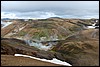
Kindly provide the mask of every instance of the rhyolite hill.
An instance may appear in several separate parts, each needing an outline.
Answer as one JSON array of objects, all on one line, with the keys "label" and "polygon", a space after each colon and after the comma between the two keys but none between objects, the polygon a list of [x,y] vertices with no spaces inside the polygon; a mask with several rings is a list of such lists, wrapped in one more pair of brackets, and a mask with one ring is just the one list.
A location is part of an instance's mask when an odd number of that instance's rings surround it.
[{"label": "rhyolite hill", "polygon": [[[50,59],[54,58],[54,57],[63,61],[65,61],[73,65],[74,66],[99,66],[99,29],[87,29],[83,27],[86,26],[93,24],[91,23],[95,23],[96,22],[94,21],[98,19],[71,19],[55,18],[49,18],[47,19],[30,20],[26,21],[20,19],[12,20],[13,23],[8,26],[4,28],[1,28],[1,55],[12,55],[16,54],[16,53],[29,55],[41,58]],[[41,40],[41,38],[45,37],[45,40],[51,40],[52,38],[50,39],[51,36],[56,39],[60,39],[59,40],[51,49],[47,51],[41,50],[33,46],[28,46],[30,45],[26,44],[24,40],[27,39],[31,40],[32,39]],[[97,22],[98,24],[100,23],[98,22]],[[46,45],[45,43],[44,45]]]}]

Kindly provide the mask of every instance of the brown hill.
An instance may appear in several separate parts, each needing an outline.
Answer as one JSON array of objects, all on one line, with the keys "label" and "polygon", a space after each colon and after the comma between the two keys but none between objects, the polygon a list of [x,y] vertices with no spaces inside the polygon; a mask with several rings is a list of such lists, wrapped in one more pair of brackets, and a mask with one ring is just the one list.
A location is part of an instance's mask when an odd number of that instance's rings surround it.
[{"label": "brown hill", "polygon": [[[64,55],[67,61],[68,59],[69,61],[74,66],[98,66],[99,64],[99,37],[98,39],[99,35],[99,30],[89,29],[90,30],[86,30],[82,31],[78,34],[72,36],[66,39],[66,40],[59,43],[55,46],[54,46],[52,50],[66,55]],[[95,31],[95,37],[92,37],[91,34],[94,33]],[[70,57],[72,58],[67,58]]]},{"label": "brown hill", "polygon": [[48,62],[41,61],[34,59],[23,57],[18,57],[11,55],[1,55],[1,66],[62,66],[62,65],[50,63]]}]

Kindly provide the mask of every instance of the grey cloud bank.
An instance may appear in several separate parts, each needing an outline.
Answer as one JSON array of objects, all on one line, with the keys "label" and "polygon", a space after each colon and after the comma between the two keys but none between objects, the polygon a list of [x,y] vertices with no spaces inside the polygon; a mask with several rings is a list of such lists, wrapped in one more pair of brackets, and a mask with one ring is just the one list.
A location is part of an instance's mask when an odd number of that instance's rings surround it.
[{"label": "grey cloud bank", "polygon": [[26,17],[33,18],[45,18],[57,16],[65,18],[99,18],[99,1],[1,1],[2,6],[1,4],[2,11],[1,9],[2,12],[1,15],[2,18],[9,16],[8,17],[12,16],[12,18],[16,18],[20,17],[21,19],[21,17],[26,18],[24,17],[28,18]]}]

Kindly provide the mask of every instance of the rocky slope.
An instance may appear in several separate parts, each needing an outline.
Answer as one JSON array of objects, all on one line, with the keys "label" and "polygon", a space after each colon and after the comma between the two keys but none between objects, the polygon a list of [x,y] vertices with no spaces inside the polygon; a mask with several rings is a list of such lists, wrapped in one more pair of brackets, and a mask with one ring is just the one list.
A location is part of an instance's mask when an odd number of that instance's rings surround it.
[{"label": "rocky slope", "polygon": [[[87,36],[85,35],[90,33],[90,30],[88,33],[80,34],[80,37],[78,33],[77,35],[81,38],[80,39],[75,36],[70,37],[63,41],[58,42],[58,44],[52,48],[52,49],[48,51],[40,50],[34,47],[32,47],[26,44],[24,41],[12,38],[13,39],[9,38],[2,38],[1,41],[1,54],[13,55],[17,53],[22,54],[24,54],[37,57],[42,58],[49,59],[56,58],[61,60],[64,61],[68,62],[74,66],[98,66],[99,64],[99,39],[97,38],[93,38],[89,36]],[[96,37],[99,36],[97,33]],[[94,31],[92,30],[91,30],[92,32]]]},{"label": "rocky slope", "polygon": [[[24,41],[12,38],[2,38],[1,41],[1,55],[3,56],[4,54],[4,57],[1,57],[4,58],[6,56],[10,57],[9,56],[12,55],[11,57],[12,57],[16,54],[20,54],[32,56],[43,59],[53,60],[51,59],[55,58],[59,58],[57,57],[62,58],[64,57],[59,53],[50,51],[48,51],[40,50],[34,47],[32,47],[26,44]],[[5,65],[9,65],[10,64],[11,66],[10,61],[9,63],[7,61],[9,60],[2,61],[4,60],[2,59],[1,60],[3,65],[3,63],[7,63],[9,64],[7,64]],[[28,64],[25,65],[25,66],[29,64],[28,62],[26,61],[28,60],[24,61],[28,63]],[[51,66],[54,64],[51,64],[47,66]],[[44,64],[46,63],[42,64],[42,65],[46,65]],[[30,63],[29,67],[31,65]],[[32,63],[31,60],[30,62]],[[17,65],[19,64],[14,64]],[[15,57],[14,59],[16,59]],[[33,63],[32,65],[34,65]],[[3,66],[5,66],[4,64]],[[37,67],[37,64],[36,65]]]}]

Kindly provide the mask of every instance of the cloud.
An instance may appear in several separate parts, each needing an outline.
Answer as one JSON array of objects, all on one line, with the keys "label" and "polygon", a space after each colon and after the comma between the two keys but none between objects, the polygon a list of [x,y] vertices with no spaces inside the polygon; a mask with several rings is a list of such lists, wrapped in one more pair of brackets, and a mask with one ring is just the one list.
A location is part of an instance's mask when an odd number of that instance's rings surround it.
[{"label": "cloud", "polygon": [[[1,12],[1,18],[5,18],[18,19],[43,19],[51,17],[55,17],[68,18],[80,18],[80,19],[84,18],[82,19],[87,18],[99,18],[98,14],[89,13],[87,12],[83,13],[81,12],[77,14],[77,12],[74,14],[73,12],[72,14],[70,13],[62,15],[59,15],[58,13],[58,15],[52,12],[44,12],[40,11],[36,11],[34,12],[22,12],[24,13],[20,12],[12,12],[14,13],[10,12]],[[82,14],[81,15],[81,13],[82,13]]]},{"label": "cloud", "polygon": [[[18,17],[22,18],[20,17],[27,18],[25,17],[32,18],[45,18],[57,16],[61,17],[70,18],[75,17],[75,18],[79,17],[77,18],[82,18],[88,16],[88,17],[90,16],[94,18],[94,17],[99,18],[99,1],[1,1],[2,5],[1,6],[2,10],[0,11],[5,12],[5,16],[3,15],[1,16],[5,17],[9,16],[7,17]],[[8,13],[10,14],[7,14]]]},{"label": "cloud", "polygon": [[16,16],[16,14],[12,13],[2,12],[1,14],[1,18],[15,18]]},{"label": "cloud", "polygon": [[17,12],[13,13],[7,12],[2,12],[1,14],[1,18],[5,18],[18,19],[38,19],[36,18],[41,19],[43,19],[51,17],[60,17],[60,16],[53,14],[55,13],[49,12],[42,12],[37,11],[33,12],[23,12],[25,13]]},{"label": "cloud", "polygon": [[99,1],[1,1],[2,5],[2,10],[7,11],[11,11],[24,12],[41,11],[41,10],[44,11],[53,11],[51,10],[55,11],[60,10],[61,11],[62,10],[77,9],[87,9],[92,8],[92,9],[96,8],[100,8],[98,7],[99,5]]}]

